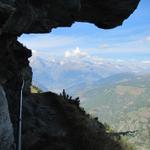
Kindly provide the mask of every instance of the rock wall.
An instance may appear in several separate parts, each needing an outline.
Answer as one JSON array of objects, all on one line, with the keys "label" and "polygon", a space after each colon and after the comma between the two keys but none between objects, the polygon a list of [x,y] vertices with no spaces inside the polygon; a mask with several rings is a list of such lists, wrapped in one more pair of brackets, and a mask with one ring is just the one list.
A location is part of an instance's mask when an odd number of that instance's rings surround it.
[{"label": "rock wall", "polygon": [[13,150],[14,146],[14,140],[13,129],[12,124],[10,120],[10,116],[9,113],[7,100],[5,94],[5,93],[2,86],[0,84],[0,150]]},{"label": "rock wall", "polygon": [[[23,46],[23,45],[18,42],[14,41],[16,42],[12,42],[12,44],[8,45],[8,54],[10,55],[3,57],[4,58],[0,61],[4,60],[3,64],[2,66],[6,69],[4,70],[3,71],[4,75],[3,77],[5,80],[5,82],[3,83],[6,94],[7,99],[10,113],[11,120],[13,124],[15,139],[17,136],[17,128],[19,104],[21,87],[23,80],[25,80],[24,95],[25,96],[30,95],[30,87],[32,79],[32,71],[30,66],[29,65],[28,57],[32,56],[31,55],[31,51],[24,47]],[[7,57],[9,57],[9,60],[6,60]],[[8,78],[6,75],[8,74]],[[7,67],[8,64],[8,69]],[[8,73],[7,72],[8,70]]]},{"label": "rock wall", "polygon": [[[101,28],[108,29],[115,27],[122,24],[124,20],[128,18],[133,12],[136,8],[140,0],[102,0],[0,0],[0,83],[2,83],[5,90],[8,103],[11,120],[13,124],[14,129],[14,133],[16,133],[16,127],[18,107],[18,102],[20,94],[20,89],[23,78],[25,81],[25,88],[24,93],[26,96],[30,94],[30,88],[32,77],[32,71],[29,65],[28,57],[31,57],[31,51],[18,42],[16,38],[25,33],[45,33],[50,32],[52,28],[70,26],[76,21],[84,22],[88,22],[92,23]],[[8,113],[8,110],[5,111]]]}]

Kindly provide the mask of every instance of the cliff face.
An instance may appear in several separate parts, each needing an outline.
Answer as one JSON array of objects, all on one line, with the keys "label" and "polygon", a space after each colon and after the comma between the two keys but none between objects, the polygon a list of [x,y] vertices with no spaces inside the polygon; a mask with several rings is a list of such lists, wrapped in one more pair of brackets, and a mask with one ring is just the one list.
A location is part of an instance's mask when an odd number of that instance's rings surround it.
[{"label": "cliff face", "polygon": [[13,133],[12,122],[11,124],[8,108],[7,101],[4,90],[3,89],[1,85],[0,87],[0,149],[3,150],[12,150],[14,147],[14,140]]},{"label": "cliff face", "polygon": [[[30,88],[32,77],[32,71],[29,65],[28,57],[31,57],[31,51],[25,47],[17,41],[17,37],[24,33],[44,33],[49,32],[53,28],[65,26],[70,26],[76,21],[85,22],[89,22],[94,24],[98,27],[107,29],[115,27],[122,24],[123,20],[128,18],[131,13],[135,10],[140,0],[133,0],[135,1],[127,0],[91,0],[54,0],[56,1],[48,0],[0,0],[0,85],[5,91],[7,99],[6,106],[8,101],[10,117],[13,124],[14,135],[16,132],[16,128],[18,105],[18,101],[20,93],[20,89],[22,82],[23,77],[25,79],[25,85],[24,96],[28,96],[30,93]],[[1,141],[0,145],[2,146],[6,143],[11,143],[8,137],[5,141]],[[0,126],[4,124],[2,115],[0,117]],[[8,119],[9,120],[8,109],[4,109]],[[2,128],[3,132],[7,132],[3,128]],[[0,132],[0,137],[2,137],[2,132]],[[0,99],[0,103],[1,101],[4,99]],[[10,134],[13,132],[11,130]],[[11,141],[14,139],[12,137]],[[9,121],[7,122],[9,125]]]}]

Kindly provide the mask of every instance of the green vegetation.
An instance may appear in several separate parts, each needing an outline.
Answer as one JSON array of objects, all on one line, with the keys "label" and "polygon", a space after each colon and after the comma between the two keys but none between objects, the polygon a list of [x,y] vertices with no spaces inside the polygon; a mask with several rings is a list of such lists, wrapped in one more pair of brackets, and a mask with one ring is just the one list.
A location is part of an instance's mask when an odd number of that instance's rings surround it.
[{"label": "green vegetation", "polygon": [[[149,150],[150,148],[150,91],[150,81],[149,76],[142,76],[144,77],[136,78],[133,80],[123,82],[119,82],[111,85],[100,86],[92,90],[82,93],[82,98],[83,96],[85,100],[82,104],[82,105],[86,110],[87,111],[94,116],[98,116],[99,120],[103,122],[106,122],[111,125],[113,129],[117,132],[128,131],[133,131],[137,130],[137,132],[134,136],[130,136],[125,139],[137,148],[137,150]],[[108,125],[107,130],[112,130]]]},{"label": "green vegetation", "polygon": [[80,102],[80,101],[79,97],[73,99],[71,95],[70,97],[68,93],[67,95],[65,90],[64,88],[62,93],[60,93],[61,98],[62,97],[64,97],[62,98],[70,103],[77,105],[79,108]]},{"label": "green vegetation", "polygon": [[[57,108],[58,114],[61,114],[62,120],[63,123],[65,128],[67,127],[68,133],[65,137],[61,137],[61,140],[65,140],[62,142],[66,142],[71,143],[72,146],[73,144],[74,149],[81,150],[130,150],[134,150],[127,144],[122,142],[121,138],[117,138],[111,134],[108,130],[110,131],[110,127],[107,124],[108,128],[106,130],[106,128],[103,124],[98,121],[98,118],[93,118],[88,114],[86,113],[84,109],[80,107],[80,101],[78,97],[74,99],[70,96],[63,90],[63,92],[59,95],[50,92],[38,94],[32,94],[35,100],[35,96],[38,101],[38,106],[42,104],[42,107],[44,103],[47,107],[48,104],[53,106],[53,107]],[[41,92],[38,87],[33,86],[32,89],[34,89],[34,92]],[[38,140],[38,144],[33,145],[35,149],[37,149],[41,143],[43,141],[41,139],[40,143]],[[46,136],[46,141],[51,141],[51,136]],[[47,110],[43,116],[43,113],[41,119],[43,119],[47,114]],[[39,115],[41,116],[41,114],[39,111]],[[47,116],[46,118],[46,124],[47,122]],[[45,124],[44,127],[46,127]],[[36,116],[37,118],[37,113]]]},{"label": "green vegetation", "polygon": [[103,124],[99,122],[97,118],[93,118],[88,114],[84,111],[84,109],[79,106],[79,98],[73,99],[72,98],[72,97],[67,94],[66,93],[64,89],[63,91],[60,95],[60,99],[58,96],[57,103],[57,104],[59,108],[65,116],[66,120],[72,129],[73,129],[71,137],[73,137],[75,141],[78,141],[79,145],[76,145],[76,149],[81,150],[85,149],[88,150],[111,150],[109,149],[117,150],[134,150],[132,146],[128,145],[127,142],[124,142],[121,137],[119,139],[114,136],[111,134],[113,130],[111,128],[108,124],[103,125]]},{"label": "green vegetation", "polygon": [[128,150],[136,150],[135,146],[134,146],[128,142],[128,140],[130,136],[134,136],[134,133],[136,133],[136,131],[130,131],[122,132],[118,132],[114,131],[112,127],[106,123],[104,123],[105,129],[108,134],[109,132],[109,134],[114,140],[119,141],[119,142],[123,149]]},{"label": "green vegetation", "polygon": [[31,93],[42,93],[43,91],[39,88],[33,85],[31,87]]},{"label": "green vegetation", "polygon": [[126,137],[122,137],[120,140],[120,142],[123,148],[127,150],[136,150],[136,148],[132,143],[131,145],[128,141],[128,138]]},{"label": "green vegetation", "polygon": [[104,125],[105,129],[107,133],[113,133],[114,131],[112,127],[108,124],[105,122]]}]

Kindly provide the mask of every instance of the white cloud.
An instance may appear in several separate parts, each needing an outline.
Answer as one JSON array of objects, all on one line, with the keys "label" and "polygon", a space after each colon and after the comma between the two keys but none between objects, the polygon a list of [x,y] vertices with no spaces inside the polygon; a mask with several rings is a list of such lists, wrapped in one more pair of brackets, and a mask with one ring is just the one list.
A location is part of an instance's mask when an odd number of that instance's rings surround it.
[{"label": "white cloud", "polygon": [[32,54],[36,54],[38,52],[36,50],[32,50]]},{"label": "white cloud", "polygon": [[24,35],[19,38],[19,41],[29,48],[35,50],[47,50],[54,49],[54,50],[58,48],[66,47],[70,45],[73,45],[80,42],[81,39],[79,38],[74,37],[70,36],[55,35],[51,34],[46,34],[40,35],[42,34],[38,34],[36,35]]},{"label": "white cloud", "polygon": [[142,61],[142,63],[146,64],[150,64],[150,61],[148,60],[144,60],[146,61]]},{"label": "white cloud", "polygon": [[147,36],[146,39],[148,41],[150,41],[150,36]]},{"label": "white cloud", "polygon": [[99,48],[102,49],[108,49],[109,48],[109,44],[105,43],[101,44]]},{"label": "white cloud", "polygon": [[87,56],[89,55],[85,52],[82,52],[79,48],[78,46],[75,50],[71,51],[66,51],[64,55],[66,59],[67,58],[72,57],[82,58]]},{"label": "white cloud", "polygon": [[98,57],[94,56],[90,56],[89,59],[90,62],[96,64],[96,65],[100,65],[104,64],[105,60],[105,59]]}]

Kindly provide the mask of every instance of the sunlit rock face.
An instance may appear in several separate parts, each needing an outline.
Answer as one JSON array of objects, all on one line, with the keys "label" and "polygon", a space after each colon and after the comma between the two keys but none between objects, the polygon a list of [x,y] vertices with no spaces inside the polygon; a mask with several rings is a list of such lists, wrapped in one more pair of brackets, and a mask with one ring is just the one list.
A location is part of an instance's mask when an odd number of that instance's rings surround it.
[{"label": "sunlit rock face", "polygon": [[98,27],[107,29],[115,27],[122,24],[122,22],[130,16],[136,8],[140,0],[0,0],[0,82],[3,86],[5,90],[7,99],[9,106],[10,115],[13,126],[16,132],[17,116],[17,112],[18,102],[22,80],[25,79],[25,90],[24,94],[29,96],[30,92],[30,88],[32,77],[32,71],[29,65],[28,57],[31,57],[31,51],[25,47],[17,41],[17,37],[24,33],[47,33],[51,31],[51,29],[59,27],[71,26],[75,21],[85,22],[89,22],[94,24]]}]

